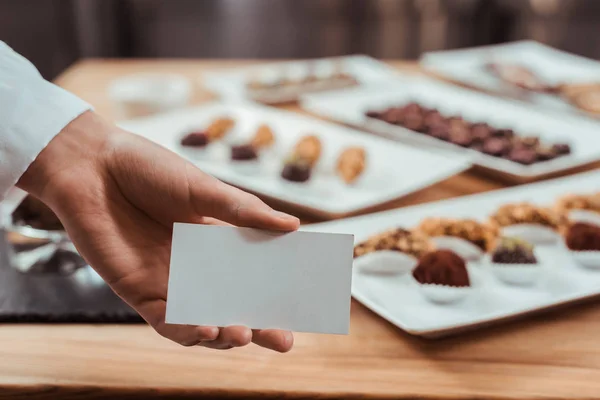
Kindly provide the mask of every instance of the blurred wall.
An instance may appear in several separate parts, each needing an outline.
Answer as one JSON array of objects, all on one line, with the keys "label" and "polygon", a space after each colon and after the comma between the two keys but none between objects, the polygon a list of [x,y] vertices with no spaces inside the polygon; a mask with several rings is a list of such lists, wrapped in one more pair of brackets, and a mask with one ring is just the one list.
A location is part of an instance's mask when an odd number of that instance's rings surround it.
[{"label": "blurred wall", "polygon": [[590,57],[600,58],[600,0],[0,0],[0,38],[33,61],[45,76],[51,78],[77,59],[84,57],[163,57],[294,58],[328,56],[362,53],[382,58],[416,58],[424,51],[465,47],[529,38],[537,40]]}]

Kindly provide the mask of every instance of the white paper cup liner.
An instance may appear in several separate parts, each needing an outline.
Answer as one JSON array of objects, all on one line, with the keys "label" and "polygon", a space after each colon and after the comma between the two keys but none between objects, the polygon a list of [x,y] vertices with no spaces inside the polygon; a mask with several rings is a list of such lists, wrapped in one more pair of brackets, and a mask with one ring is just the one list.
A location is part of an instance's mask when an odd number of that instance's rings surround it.
[{"label": "white paper cup liner", "polygon": [[398,251],[384,250],[364,254],[354,260],[354,268],[361,273],[367,274],[384,275],[393,275],[411,272],[418,262],[416,258],[410,255]]},{"label": "white paper cup liner", "polygon": [[570,222],[581,222],[588,223],[600,226],[600,213],[592,211],[586,210],[571,210],[568,215]]},{"label": "white paper cup liner", "polygon": [[432,240],[435,245],[437,249],[446,249],[454,251],[458,255],[465,260],[470,261],[477,261],[483,256],[484,252],[479,247],[468,241],[464,239],[458,237],[446,236],[433,237]]},{"label": "white paper cup liner", "polygon": [[499,280],[512,285],[520,285],[522,286],[531,285],[537,281],[542,273],[542,269],[539,263],[533,264],[511,264],[491,263],[491,271]]},{"label": "white paper cup liner", "polygon": [[439,304],[447,304],[457,302],[465,298],[471,293],[473,289],[471,286],[463,287],[456,287],[444,285],[432,284],[422,284],[414,279],[411,274],[412,279],[419,288],[424,297],[430,301]]},{"label": "white paper cup liner", "polygon": [[600,251],[582,251],[568,250],[574,260],[579,264],[587,268],[594,269],[600,269]]},{"label": "white paper cup liner", "polygon": [[551,244],[556,242],[559,238],[559,234],[551,228],[542,225],[534,224],[517,224],[509,226],[503,227],[501,231],[502,236],[513,237],[519,238],[534,244]]}]

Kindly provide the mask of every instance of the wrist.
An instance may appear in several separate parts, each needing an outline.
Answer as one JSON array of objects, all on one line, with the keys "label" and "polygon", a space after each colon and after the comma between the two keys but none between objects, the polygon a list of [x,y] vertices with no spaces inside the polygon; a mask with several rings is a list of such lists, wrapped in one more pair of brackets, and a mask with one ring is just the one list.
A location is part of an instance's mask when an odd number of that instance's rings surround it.
[{"label": "wrist", "polygon": [[112,131],[111,126],[90,110],[77,117],[61,130],[40,153],[17,182],[18,187],[47,203],[61,191],[66,184],[77,181],[78,177],[85,179],[82,171],[97,170],[101,163],[103,154]]}]

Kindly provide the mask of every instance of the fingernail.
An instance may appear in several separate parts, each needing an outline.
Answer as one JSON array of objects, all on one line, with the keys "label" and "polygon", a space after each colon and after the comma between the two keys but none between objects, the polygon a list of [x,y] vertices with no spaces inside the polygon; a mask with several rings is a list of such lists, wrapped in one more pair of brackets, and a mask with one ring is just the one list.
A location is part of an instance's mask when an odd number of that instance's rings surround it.
[{"label": "fingernail", "polygon": [[298,218],[293,216],[276,210],[272,210],[272,213],[278,218],[289,221],[298,221]]}]

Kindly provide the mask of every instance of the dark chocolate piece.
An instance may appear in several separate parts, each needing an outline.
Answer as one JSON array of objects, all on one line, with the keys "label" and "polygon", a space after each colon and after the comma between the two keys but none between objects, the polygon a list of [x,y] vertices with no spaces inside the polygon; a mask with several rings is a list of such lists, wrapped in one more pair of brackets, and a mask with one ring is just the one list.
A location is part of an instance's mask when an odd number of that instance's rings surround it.
[{"label": "dark chocolate piece", "polygon": [[492,129],[488,124],[484,123],[478,123],[471,126],[471,133],[474,141],[480,141],[482,142],[492,136]]},{"label": "dark chocolate piece", "polygon": [[552,150],[558,155],[566,155],[571,153],[571,149],[569,145],[564,143],[557,143],[552,146]]},{"label": "dark chocolate piece", "polygon": [[470,282],[465,262],[462,258],[455,253],[449,250],[439,250],[430,252],[421,257],[418,264],[412,272],[414,278],[421,284],[435,284],[459,287],[465,287],[470,286]]},{"label": "dark chocolate piece", "polygon": [[423,116],[419,113],[411,112],[404,115],[404,119],[402,123],[405,128],[418,132],[425,132],[426,127]]},{"label": "dark chocolate piece", "polygon": [[510,144],[508,140],[501,138],[490,138],[484,142],[482,150],[486,154],[498,157],[501,157],[507,154],[510,150]]},{"label": "dark chocolate piece", "polygon": [[252,145],[247,144],[243,145],[231,146],[231,159],[238,161],[246,161],[258,159],[258,155],[255,149]]},{"label": "dark chocolate piece", "polygon": [[534,149],[524,148],[515,148],[508,154],[507,158],[512,161],[525,165],[530,165],[534,163],[538,160],[536,151]]},{"label": "dark chocolate piece", "polygon": [[289,162],[285,164],[281,174],[282,178],[294,182],[305,182],[309,180],[311,175],[311,169],[308,163],[305,163],[296,161],[294,162]]},{"label": "dark chocolate piece", "polygon": [[570,226],[566,235],[566,243],[568,248],[575,251],[600,251],[600,227],[596,225],[581,222],[577,222]]},{"label": "dark chocolate piece", "polygon": [[518,238],[501,238],[501,242],[492,255],[492,263],[513,264],[536,264],[537,260],[534,254],[532,245]]},{"label": "dark chocolate piece", "polygon": [[182,146],[191,147],[204,147],[209,144],[209,140],[207,134],[203,132],[192,132],[182,138],[181,143]]},{"label": "dark chocolate piece", "polygon": [[428,129],[428,134],[433,137],[442,140],[446,141],[449,140],[450,133],[449,132],[449,125],[446,123],[443,123],[433,126]]}]

